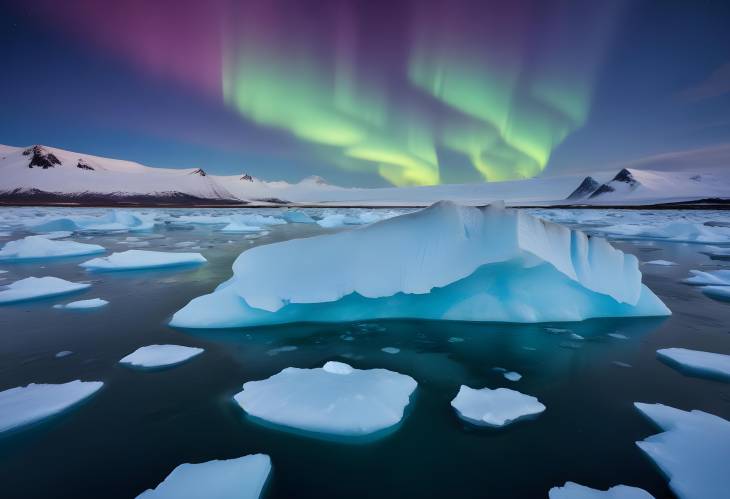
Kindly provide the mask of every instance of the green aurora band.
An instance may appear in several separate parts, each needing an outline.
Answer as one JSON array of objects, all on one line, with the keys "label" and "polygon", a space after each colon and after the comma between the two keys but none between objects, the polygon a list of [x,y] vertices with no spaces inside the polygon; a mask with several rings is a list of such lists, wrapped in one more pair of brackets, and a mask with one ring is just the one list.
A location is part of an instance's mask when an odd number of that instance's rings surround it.
[{"label": "green aurora band", "polygon": [[[361,56],[357,18],[348,11],[339,11],[326,36],[312,26],[293,25],[269,12],[268,31],[259,30],[245,15],[236,22],[236,30],[226,36],[223,48],[222,81],[224,101],[250,120],[263,126],[287,131],[298,139],[312,145],[324,160],[343,168],[374,171],[393,185],[432,185],[442,182],[440,151],[463,155],[486,182],[533,177],[544,170],[554,149],[571,133],[584,124],[589,111],[593,81],[609,23],[590,21],[610,14],[597,11],[585,16],[584,28],[577,32],[562,30],[565,16],[555,15],[542,19],[539,36],[526,37],[524,28],[508,32],[499,26],[500,20],[469,19],[472,13],[466,9],[458,20],[461,29],[453,29],[454,16],[413,16],[404,59],[395,72],[391,64],[385,69]],[[565,46],[579,47],[566,63]]]}]

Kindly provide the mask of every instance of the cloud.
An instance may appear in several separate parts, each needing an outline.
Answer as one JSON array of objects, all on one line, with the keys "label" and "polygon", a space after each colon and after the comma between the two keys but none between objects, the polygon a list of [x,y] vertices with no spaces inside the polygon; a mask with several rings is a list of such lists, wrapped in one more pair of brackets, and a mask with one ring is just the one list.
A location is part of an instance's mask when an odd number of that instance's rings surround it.
[{"label": "cloud", "polygon": [[674,170],[692,170],[701,171],[717,169],[727,169],[730,165],[730,143],[724,143],[702,148],[664,153],[650,156],[627,162],[616,166],[620,167],[653,170],[669,171]]}]

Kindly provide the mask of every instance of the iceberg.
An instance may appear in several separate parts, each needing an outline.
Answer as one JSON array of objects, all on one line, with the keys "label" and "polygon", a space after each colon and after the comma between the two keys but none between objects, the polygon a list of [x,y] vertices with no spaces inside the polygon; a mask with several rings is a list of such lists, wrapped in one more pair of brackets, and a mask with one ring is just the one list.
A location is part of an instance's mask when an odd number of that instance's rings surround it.
[{"label": "iceberg", "polygon": [[256,499],[260,497],[269,477],[272,468],[269,456],[264,454],[255,454],[227,460],[216,460],[193,464],[186,463],[177,467],[154,489],[149,489],[141,494],[136,498],[151,499]]},{"label": "iceberg", "polygon": [[546,408],[536,397],[530,396],[517,391],[505,388],[492,389],[486,388],[474,389],[462,384],[457,395],[451,402],[459,417],[466,422],[479,426],[502,427],[522,419],[542,413]]},{"label": "iceberg", "polygon": [[657,355],[660,359],[682,371],[699,376],[723,378],[730,381],[730,355],[693,350],[682,348],[669,348],[657,350]]},{"label": "iceberg", "polygon": [[42,278],[33,277],[29,277],[12,283],[3,287],[0,286],[0,304],[5,304],[37,299],[52,297],[71,293],[89,288],[92,284],[84,283],[77,283],[54,277],[47,276]]},{"label": "iceberg", "polygon": [[605,491],[591,488],[572,482],[567,482],[561,487],[554,487],[549,490],[549,499],[654,499],[654,496],[642,489],[624,485],[619,485],[612,487]]},{"label": "iceberg", "polygon": [[54,308],[65,309],[89,309],[102,307],[110,303],[106,300],[95,298],[91,299],[75,301],[65,304],[54,305]]},{"label": "iceberg", "polygon": [[121,359],[119,363],[132,367],[147,368],[156,368],[172,366],[182,363],[204,352],[203,348],[190,347],[175,345],[150,345],[139,348],[130,354]]},{"label": "iceberg", "polygon": [[322,438],[360,439],[364,437],[377,437],[389,430],[393,430],[401,421],[412,394],[417,386],[416,381],[409,376],[383,369],[358,370],[344,363],[329,361],[322,368],[304,369],[289,367],[265,380],[246,382],[234,399],[254,421],[303,432],[307,435]]},{"label": "iceberg", "polygon": [[680,499],[725,499],[730,488],[730,475],[727,470],[730,460],[730,422],[717,416],[697,410],[685,411],[660,404],[649,404],[636,402],[635,406],[641,413],[659,427],[664,432],[635,443],[659,468],[669,480],[669,486]]},{"label": "iceberg", "polygon": [[93,254],[102,253],[106,250],[100,245],[50,239],[45,236],[28,236],[23,239],[7,242],[0,250],[0,261],[20,261],[51,258],[79,256]]},{"label": "iceberg", "polygon": [[539,219],[523,211],[492,207],[464,207],[448,202],[440,202],[426,209],[343,232],[275,243],[246,250],[234,261],[232,278],[218,286],[214,292],[194,299],[172,317],[171,326],[194,328],[223,328],[311,321],[332,322],[395,318],[511,322],[577,321],[599,317],[662,316],[671,312],[642,282],[637,259],[612,247],[607,241]]},{"label": "iceberg", "polygon": [[703,271],[695,270],[690,270],[690,272],[694,276],[684,279],[682,282],[693,285],[730,286],[730,270]]},{"label": "iceberg", "polygon": [[87,382],[76,380],[61,384],[30,384],[26,386],[13,388],[0,392],[0,433],[40,421],[63,411],[89,397],[102,387],[103,383],[99,381]]},{"label": "iceberg", "polygon": [[122,252],[116,252],[106,257],[95,258],[87,261],[80,264],[81,267],[94,271],[114,271],[135,270],[152,269],[202,264],[208,261],[199,253],[183,253],[137,250],[130,250]]}]

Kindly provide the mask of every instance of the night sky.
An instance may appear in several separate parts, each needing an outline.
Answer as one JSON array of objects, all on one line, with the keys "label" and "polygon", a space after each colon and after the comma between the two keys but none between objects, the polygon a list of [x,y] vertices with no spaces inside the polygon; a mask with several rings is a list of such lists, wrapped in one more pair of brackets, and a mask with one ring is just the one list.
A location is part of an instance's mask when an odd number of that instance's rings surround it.
[{"label": "night sky", "polygon": [[378,186],[492,181],[633,166],[706,170],[730,165],[730,2],[678,1],[418,0],[215,0],[205,1],[0,0],[0,143],[19,146],[41,143],[66,149],[168,167],[200,167],[217,174],[248,172],[261,178],[293,181],[318,174],[339,185]]}]

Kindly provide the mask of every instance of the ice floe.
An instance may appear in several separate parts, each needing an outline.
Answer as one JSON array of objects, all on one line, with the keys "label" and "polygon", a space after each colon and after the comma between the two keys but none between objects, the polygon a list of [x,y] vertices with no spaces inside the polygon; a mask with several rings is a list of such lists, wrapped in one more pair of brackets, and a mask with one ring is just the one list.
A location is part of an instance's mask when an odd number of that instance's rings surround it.
[{"label": "ice floe", "polygon": [[623,485],[617,485],[612,487],[605,491],[591,488],[572,482],[567,482],[561,487],[553,487],[549,492],[549,499],[655,499],[652,495],[640,488]]},{"label": "ice floe", "polygon": [[0,261],[17,261],[65,257],[77,256],[101,253],[106,250],[100,245],[67,241],[55,240],[40,236],[28,236],[23,239],[7,242],[0,250]]},{"label": "ice floe", "polygon": [[269,456],[264,454],[255,454],[227,460],[216,460],[194,464],[186,463],[178,466],[154,489],[149,489],[141,494],[136,498],[151,499],[256,499],[260,497],[269,477],[272,468]]},{"label": "ice floe", "polygon": [[660,404],[634,403],[635,407],[645,416],[659,427],[664,432],[635,443],[658,466],[669,480],[669,486],[680,499],[725,499],[730,489],[730,474],[727,469],[730,458],[730,421],[699,410],[685,411]]},{"label": "ice floe", "polygon": [[391,354],[396,354],[400,352],[400,349],[395,347],[385,347],[380,350],[384,352],[384,353]]},{"label": "ice floe", "polygon": [[648,265],[665,266],[674,266],[678,265],[677,263],[670,261],[660,259],[658,260],[654,260],[646,262],[644,262]]},{"label": "ice floe", "polygon": [[694,275],[683,280],[684,283],[696,285],[730,286],[730,270],[703,271],[695,270],[690,270],[690,273]]},{"label": "ice floe", "polygon": [[693,350],[682,348],[669,348],[657,350],[658,357],[669,364],[681,370],[691,374],[708,377],[717,377],[726,379],[730,379],[730,355]]},{"label": "ice floe", "polygon": [[0,286],[0,304],[4,304],[50,297],[67,294],[89,288],[92,284],[84,283],[77,283],[54,277],[48,276],[44,277],[29,277],[12,283],[5,286]]},{"label": "ice floe", "polygon": [[110,303],[106,300],[98,298],[75,301],[65,304],[60,304],[54,305],[54,308],[65,309],[89,309],[102,307]]},{"label": "ice floe", "polygon": [[30,225],[29,229],[35,232],[69,231],[74,232],[125,232],[148,231],[154,228],[154,219],[150,216],[124,210],[113,210],[101,216],[91,216],[87,215],[50,218],[41,222]]},{"label": "ice floe", "polygon": [[345,363],[330,361],[321,368],[305,369],[287,368],[265,380],[245,382],[242,391],[233,397],[246,413],[258,420],[277,426],[305,432],[311,436],[356,438],[370,436],[395,427],[402,419],[411,395],[417,386],[416,381],[409,376],[383,369],[358,370]]},{"label": "ice floe", "polygon": [[0,433],[36,422],[59,413],[89,397],[103,386],[103,382],[97,381],[87,382],[77,380],[61,384],[30,384],[26,386],[13,388],[0,392]]},{"label": "ice floe", "polygon": [[594,230],[620,237],[629,238],[664,240],[676,242],[710,244],[725,243],[730,242],[730,228],[708,226],[701,223],[687,222],[674,222],[658,226],[627,224],[595,228]]},{"label": "ice floe", "polygon": [[353,230],[255,247],[242,253],[233,265],[234,276],[210,294],[198,297],[174,315],[170,325],[185,327],[234,327],[316,320],[327,322],[406,317],[428,319],[515,322],[576,321],[597,317],[660,316],[671,312],[642,282],[636,258],[613,248],[607,241],[538,219],[521,210],[465,207],[442,201],[425,210],[401,216]]},{"label": "ice floe", "polygon": [[546,407],[535,397],[513,390],[505,388],[492,389],[486,388],[474,389],[462,384],[456,397],[450,403],[461,419],[477,426],[502,427],[524,418],[536,415],[544,411]]},{"label": "ice floe", "polygon": [[522,377],[522,375],[516,372],[512,371],[508,371],[503,374],[504,378],[508,379],[507,380],[515,382],[520,380]]},{"label": "ice floe", "polygon": [[200,264],[208,261],[199,253],[184,253],[138,250],[130,250],[123,252],[117,252],[105,257],[96,258],[79,264],[88,270],[115,271],[151,269]]},{"label": "ice floe", "polygon": [[285,220],[290,223],[315,223],[315,221],[312,217],[305,213],[299,210],[290,209],[285,211],[281,214],[281,218]]},{"label": "ice floe", "polygon": [[704,294],[708,296],[719,300],[730,301],[730,286],[704,286],[701,290]]},{"label": "ice floe", "polygon": [[146,368],[155,368],[173,366],[184,362],[204,352],[204,349],[200,348],[175,345],[166,344],[164,345],[155,345],[143,346],[121,359],[119,363],[133,367]]}]

